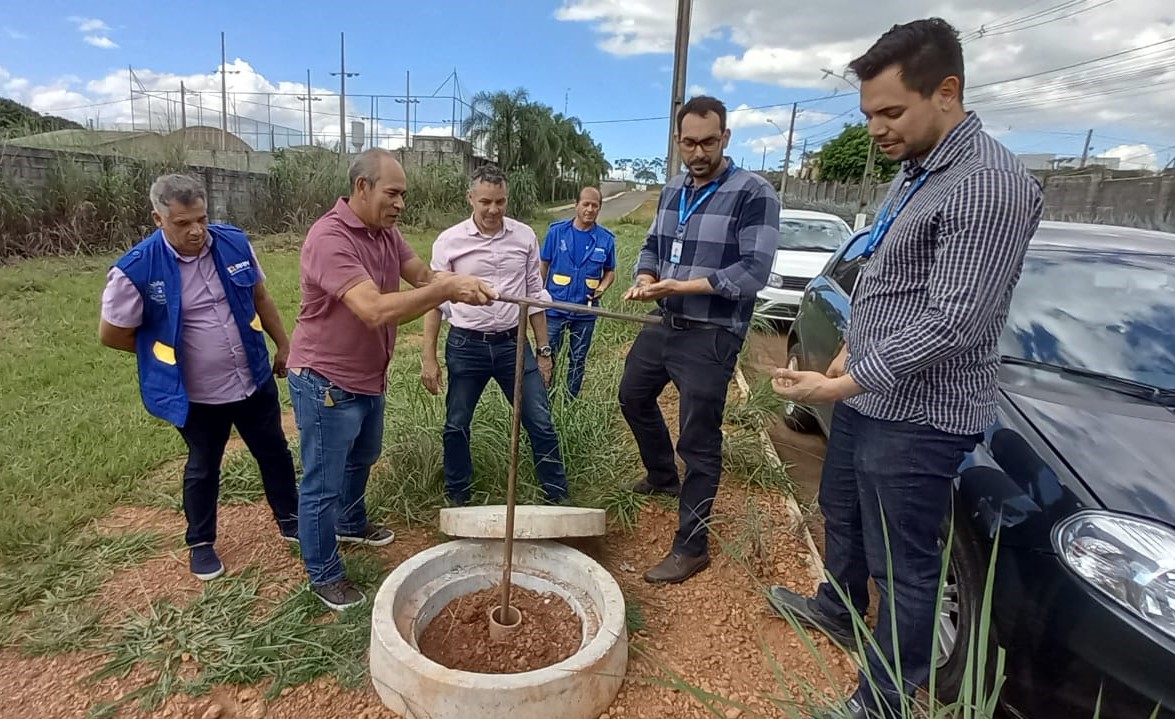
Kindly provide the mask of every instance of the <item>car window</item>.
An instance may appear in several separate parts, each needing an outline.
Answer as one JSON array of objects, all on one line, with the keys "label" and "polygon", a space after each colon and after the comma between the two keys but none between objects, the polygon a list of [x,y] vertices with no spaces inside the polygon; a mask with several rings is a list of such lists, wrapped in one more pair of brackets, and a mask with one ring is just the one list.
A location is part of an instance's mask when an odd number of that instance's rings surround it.
[{"label": "car window", "polygon": [[836,252],[849,236],[847,229],[843,224],[832,220],[798,218],[785,216],[780,218],[779,250]]},{"label": "car window", "polygon": [[850,296],[861,268],[868,259],[862,256],[868,240],[868,232],[862,232],[851,239],[844,251],[837,259],[832,269],[828,274],[830,280],[841,288],[845,294]]}]

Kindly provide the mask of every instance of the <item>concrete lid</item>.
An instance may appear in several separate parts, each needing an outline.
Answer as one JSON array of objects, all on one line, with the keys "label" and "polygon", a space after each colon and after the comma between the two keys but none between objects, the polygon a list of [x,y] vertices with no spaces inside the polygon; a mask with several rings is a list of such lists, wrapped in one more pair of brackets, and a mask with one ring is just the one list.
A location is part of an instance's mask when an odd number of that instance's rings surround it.
[{"label": "concrete lid", "polygon": [[[556,506],[519,505],[515,506],[514,539],[554,539],[576,537],[603,536],[606,532],[606,512],[602,509]],[[505,539],[506,505],[491,505],[440,509],[439,530],[449,537]]]}]

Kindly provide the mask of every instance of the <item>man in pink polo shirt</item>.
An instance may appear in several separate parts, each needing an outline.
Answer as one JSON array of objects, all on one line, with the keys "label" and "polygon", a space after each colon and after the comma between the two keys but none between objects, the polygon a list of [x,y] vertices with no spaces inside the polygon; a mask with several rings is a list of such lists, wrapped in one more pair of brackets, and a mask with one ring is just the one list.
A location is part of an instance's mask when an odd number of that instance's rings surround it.
[{"label": "man in pink polo shirt", "polygon": [[[519,305],[498,303],[488,307],[445,306],[443,310],[452,324],[444,347],[449,383],[446,399],[446,418],[443,433],[445,487],[450,501],[460,507],[471,500],[473,466],[470,449],[470,427],[474,411],[489,380],[494,379],[509,401],[513,402]],[[484,278],[504,295],[550,300],[540,272],[539,246],[532,228],[505,216],[508,187],[504,173],[494,166],[482,166],[473,173],[469,197],[473,210],[471,218],[441,233],[434,243],[431,264],[437,272],[459,272]],[[552,362],[545,311],[531,306],[529,313],[530,326],[539,349],[537,360],[530,348],[526,348],[521,421],[531,440],[536,473],[549,503],[569,503],[567,482],[556,432],[551,417],[546,386],[550,381]],[[438,395],[442,382],[436,354],[442,310],[426,314],[422,381],[427,390]]]},{"label": "man in pink polo shirt", "polygon": [[[177,427],[189,450],[183,476],[183,505],[188,524],[185,540],[189,548],[190,570],[201,580],[215,579],[225,570],[215,550],[220,467],[230,432],[234,424],[259,466],[265,493],[284,540],[298,542],[295,470],[281,423],[281,413],[275,375],[284,376],[289,343],[274,301],[265,288],[265,276],[244,232],[229,225],[209,225],[205,189],[199,181],[185,175],[168,175],[158,178],[149,190],[157,231],[127,252],[110,270],[102,298],[100,341],[106,346],[136,354],[141,395],[147,411]],[[262,329],[277,345],[271,366]]]},{"label": "man in pink polo shirt", "polygon": [[[475,277],[433,272],[412,250],[396,227],[407,187],[406,173],[390,152],[374,147],[357,155],[350,168],[351,196],[341,199],[310,228],[301,252],[301,306],[290,353],[288,383],[301,438],[303,473],[299,503],[299,529],[302,552],[313,590],[326,605],[338,611],[365,601],[363,593],[345,578],[337,542],[342,541],[381,546],[393,541],[393,532],[368,520],[364,496],[371,467],[381,453],[387,369],[393,352],[398,324],[410,321],[445,302],[487,305],[498,295],[490,286]],[[400,291],[401,279],[416,289]]]}]

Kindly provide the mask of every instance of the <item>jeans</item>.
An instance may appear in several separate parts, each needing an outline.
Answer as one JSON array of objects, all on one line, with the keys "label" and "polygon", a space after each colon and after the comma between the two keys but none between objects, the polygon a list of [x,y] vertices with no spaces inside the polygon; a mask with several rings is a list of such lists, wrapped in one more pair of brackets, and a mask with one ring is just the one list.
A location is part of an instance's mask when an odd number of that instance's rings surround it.
[{"label": "jeans", "polygon": [[[864,617],[869,605],[868,580],[872,576],[880,597],[876,638],[885,662],[871,646],[867,649],[869,670],[873,686],[892,712],[900,706],[900,690],[911,695],[929,680],[933,638],[937,617],[936,601],[942,561],[939,533],[950,507],[953,482],[965,454],[973,449],[981,436],[955,436],[925,425],[878,420],[861,414],[841,402],[834,409],[818,498],[825,523],[826,568],[859,616]],[[822,611],[847,623],[851,613],[831,583],[825,582],[819,587],[816,599]],[[896,668],[893,635],[896,623],[903,688],[897,689],[886,667]],[[857,697],[867,708],[878,707],[863,671]],[[889,595],[891,580],[896,614],[891,611]],[[892,578],[887,570],[887,545]]]},{"label": "jeans", "polygon": [[183,505],[188,524],[185,540],[188,546],[214,543],[217,535],[217,511],[221,465],[231,428],[235,425],[242,439],[258,464],[267,501],[281,529],[291,528],[297,520],[297,493],[294,464],[281,423],[281,412],[276,382],[272,377],[244,400],[223,404],[191,403],[187,420],[179,432],[187,444],[189,452],[183,475]]},{"label": "jeans", "polygon": [[579,397],[585,372],[586,361],[595,327],[595,318],[578,319],[548,314],[547,318],[548,324],[549,343],[553,351],[553,356],[557,358],[561,347],[565,329],[569,334],[569,354],[567,380],[568,393],[572,397]]},{"label": "jeans", "polygon": [[673,542],[673,552],[689,556],[700,556],[708,553],[708,525],[722,470],[722,423],[728,387],[743,340],[728,331],[718,328],[677,330],[654,324],[641,330],[627,356],[619,391],[619,400],[623,414],[636,440],[649,483],[661,487],[675,486],[679,481],[671,438],[657,401],[665,386],[672,380],[680,395],[678,452],[686,464],[685,480],[681,487],[679,510],[679,526]]},{"label": "jeans", "polygon": [[[347,392],[311,369],[288,374],[290,393],[301,438],[303,473],[299,503],[299,535],[302,556],[312,583],[319,585],[329,584],[344,578],[344,569],[338,550],[337,534],[361,534],[368,524],[365,494],[371,467],[382,451],[384,395],[364,395]],[[332,402],[331,407],[326,405],[328,394]]]},{"label": "jeans", "polygon": [[[444,347],[449,382],[446,397],[446,417],[443,433],[445,490],[452,501],[463,503],[469,501],[472,488],[473,467],[470,446],[470,429],[474,411],[490,379],[495,380],[509,402],[513,403],[516,339],[511,336],[488,342],[477,334],[453,326]],[[530,346],[525,349],[525,367],[521,408],[521,423],[530,438],[537,478],[549,501],[560,501],[568,496],[568,487],[557,434],[551,418],[548,395]]]}]

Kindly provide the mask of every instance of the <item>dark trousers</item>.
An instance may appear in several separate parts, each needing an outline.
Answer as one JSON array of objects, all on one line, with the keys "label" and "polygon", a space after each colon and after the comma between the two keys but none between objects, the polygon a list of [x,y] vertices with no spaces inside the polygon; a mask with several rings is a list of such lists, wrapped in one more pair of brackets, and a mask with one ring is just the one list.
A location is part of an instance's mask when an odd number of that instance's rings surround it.
[{"label": "dark trousers", "polygon": [[244,400],[218,405],[191,403],[186,424],[178,430],[190,449],[183,477],[183,505],[188,524],[185,540],[188,546],[215,542],[221,464],[231,429],[235,427],[258,464],[267,501],[280,528],[296,528],[298,504],[294,464],[281,423],[281,412],[276,382],[272,377]]},{"label": "dark trousers", "polygon": [[[453,327],[446,340],[445,351],[448,379],[446,398],[446,418],[443,431],[444,480],[448,497],[459,502],[468,501],[472,488],[473,465],[470,446],[471,424],[476,407],[490,379],[497,383],[509,403],[513,404],[517,341],[513,334],[488,342],[482,335]],[[559,501],[568,496],[569,490],[556,431],[551,415],[548,394],[530,346],[524,349],[524,371],[520,420],[530,439],[537,478],[548,500]]]},{"label": "dark trousers", "polygon": [[726,330],[715,328],[674,330],[659,324],[641,329],[627,357],[619,391],[619,400],[623,414],[635,438],[650,483],[656,486],[677,485],[678,475],[671,438],[657,401],[665,386],[672,381],[680,394],[678,450],[686,468],[679,504],[679,527],[673,542],[673,551],[687,556],[699,556],[708,553],[708,524],[722,469],[722,423],[728,387],[743,340]]},{"label": "dark trousers", "polygon": [[[899,706],[901,690],[910,696],[929,679],[942,558],[940,529],[949,512],[954,478],[965,454],[974,448],[980,436],[952,435],[925,425],[869,419],[841,402],[834,409],[818,499],[825,522],[825,568],[849,600],[853,610],[864,617],[869,605],[868,580],[872,577],[880,596],[876,638],[885,662],[870,645],[867,651],[871,683],[891,709]],[[847,623],[852,615],[835,588],[827,581],[818,588],[817,600],[823,611]],[[893,637],[896,623],[903,688],[896,688],[886,667],[896,667]],[[865,673],[861,673],[857,698],[867,707],[877,707]],[[890,591],[891,582],[896,613],[891,612]]]},{"label": "dark trousers", "polygon": [[569,337],[569,347],[567,368],[567,393],[574,398],[579,396],[585,373],[586,361],[595,327],[595,318],[580,319],[547,314],[549,342],[557,364],[565,330]]}]

